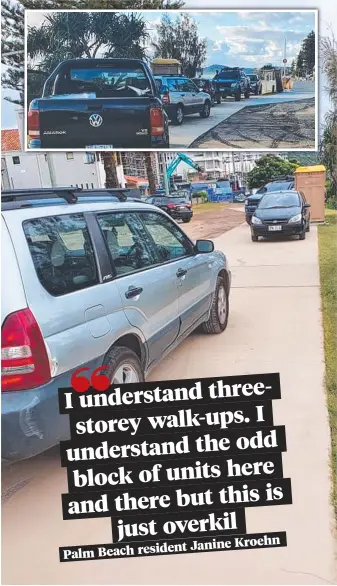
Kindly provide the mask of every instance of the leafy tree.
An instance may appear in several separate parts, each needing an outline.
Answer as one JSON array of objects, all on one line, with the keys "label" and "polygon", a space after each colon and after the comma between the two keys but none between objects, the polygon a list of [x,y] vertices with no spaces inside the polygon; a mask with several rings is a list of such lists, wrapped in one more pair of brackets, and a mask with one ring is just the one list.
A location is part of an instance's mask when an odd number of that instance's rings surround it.
[{"label": "leafy tree", "polygon": [[28,65],[31,70],[27,80],[27,92],[29,102],[34,97],[41,94],[43,84],[46,78],[61,61],[71,58],[93,58],[99,55],[105,57],[120,57],[145,58],[144,43],[148,35],[145,21],[140,14],[111,12],[107,13],[97,12],[56,12],[48,14],[45,21],[38,27],[30,27],[27,40]]},{"label": "leafy tree", "polygon": [[337,208],[337,43],[333,33],[330,37],[325,37],[321,39],[320,45],[321,67],[326,76],[327,81],[327,85],[325,89],[329,96],[333,108],[326,114],[322,131],[320,143],[320,159],[327,169],[327,194],[329,207]]},{"label": "leafy tree", "polygon": [[292,175],[299,165],[298,161],[294,162],[287,161],[273,154],[268,154],[259,158],[256,162],[256,167],[247,173],[247,183],[249,188],[260,188],[265,184],[278,177],[288,175]]},{"label": "leafy tree", "polygon": [[194,77],[206,59],[207,49],[207,40],[199,37],[197,25],[191,14],[183,13],[174,21],[167,14],[163,16],[159,25],[157,25],[157,40],[153,42],[155,57],[170,58],[176,59],[181,62],[184,73],[189,77]]},{"label": "leafy tree", "polygon": [[304,57],[303,52],[301,49],[297,57],[296,64],[296,75],[299,77],[303,77],[304,75]]},{"label": "leafy tree", "polygon": [[304,64],[305,72],[307,75],[311,75],[313,73],[315,65],[315,35],[314,31],[311,31],[302,43],[302,48]]},{"label": "leafy tree", "polygon": [[22,5],[17,3],[15,4],[8,0],[2,0],[1,13],[1,21],[3,33],[2,40],[2,54],[1,61],[4,66],[4,72],[2,76],[2,84],[4,88],[17,91],[19,95],[14,98],[6,96],[5,99],[15,104],[19,105],[23,103],[24,97],[24,22]]}]

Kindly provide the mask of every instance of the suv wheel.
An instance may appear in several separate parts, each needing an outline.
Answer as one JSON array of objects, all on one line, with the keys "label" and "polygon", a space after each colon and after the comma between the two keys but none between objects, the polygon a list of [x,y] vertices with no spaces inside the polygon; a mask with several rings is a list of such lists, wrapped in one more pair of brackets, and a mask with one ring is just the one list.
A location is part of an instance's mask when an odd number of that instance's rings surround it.
[{"label": "suv wheel", "polygon": [[250,90],[246,91],[244,95],[246,99],[249,99],[250,97],[250,91],[248,91]]},{"label": "suv wheel", "polygon": [[300,233],[299,238],[299,240],[305,240],[306,236],[306,230],[304,230]]},{"label": "suv wheel", "polygon": [[221,104],[221,95],[219,94],[216,95],[216,100],[217,104]]},{"label": "suv wheel", "polygon": [[108,369],[104,372],[109,378],[112,385],[144,382],[145,378],[143,369],[140,361],[136,353],[126,347],[120,346],[115,346],[109,350],[105,357],[103,364],[108,366]]},{"label": "suv wheel", "polygon": [[236,101],[240,101],[241,99],[241,92],[239,91],[240,92],[236,92],[234,96],[235,100]]},{"label": "suv wheel", "polygon": [[183,223],[189,223],[191,220],[191,218],[184,218],[183,221]]},{"label": "suv wheel", "polygon": [[204,332],[210,334],[219,334],[225,330],[228,322],[229,308],[229,302],[225,279],[219,276],[217,282],[213,300],[209,319],[205,322],[202,325]]},{"label": "suv wheel", "polygon": [[204,105],[202,111],[201,109],[200,116],[202,118],[208,118],[210,115],[210,104],[207,100]]},{"label": "suv wheel", "polygon": [[173,118],[173,123],[176,125],[181,125],[183,122],[184,116],[183,107],[180,105],[179,104],[176,108]]}]

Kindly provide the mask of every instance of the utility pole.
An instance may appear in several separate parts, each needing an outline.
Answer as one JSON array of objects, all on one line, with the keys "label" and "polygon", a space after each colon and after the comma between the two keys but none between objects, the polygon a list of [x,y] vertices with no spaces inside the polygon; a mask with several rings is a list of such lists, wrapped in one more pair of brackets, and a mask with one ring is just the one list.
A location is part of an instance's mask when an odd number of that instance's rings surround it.
[{"label": "utility pole", "polygon": [[283,71],[283,75],[285,78],[286,74],[286,67],[287,59],[286,55],[287,47],[287,42],[285,38],[284,45],[284,54],[283,65],[284,63]]}]

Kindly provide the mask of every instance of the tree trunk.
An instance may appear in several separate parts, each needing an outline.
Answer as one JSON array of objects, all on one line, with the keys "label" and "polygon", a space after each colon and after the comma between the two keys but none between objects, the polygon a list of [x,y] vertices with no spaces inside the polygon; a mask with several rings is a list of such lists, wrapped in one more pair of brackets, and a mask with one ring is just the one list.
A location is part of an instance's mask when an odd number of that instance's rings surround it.
[{"label": "tree trunk", "polygon": [[153,170],[153,166],[152,162],[151,153],[149,152],[144,152],[143,154],[146,168],[148,183],[149,181],[149,191],[151,195],[155,193],[156,189],[156,185],[155,176]]},{"label": "tree trunk", "polygon": [[120,187],[118,180],[117,173],[116,164],[115,153],[109,152],[101,152],[101,157],[103,161],[105,173],[105,188],[116,188]]}]

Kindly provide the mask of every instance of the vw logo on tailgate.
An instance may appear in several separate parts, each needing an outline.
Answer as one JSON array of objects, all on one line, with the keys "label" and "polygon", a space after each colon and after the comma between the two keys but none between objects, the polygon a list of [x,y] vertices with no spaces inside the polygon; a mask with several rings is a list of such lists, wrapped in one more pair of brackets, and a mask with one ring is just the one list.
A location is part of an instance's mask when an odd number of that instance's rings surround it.
[{"label": "vw logo on tailgate", "polygon": [[102,116],[96,113],[95,113],[91,115],[90,114],[89,121],[90,125],[94,127],[98,127],[102,125],[103,121],[103,120]]}]

